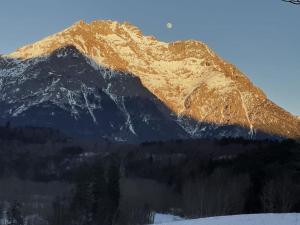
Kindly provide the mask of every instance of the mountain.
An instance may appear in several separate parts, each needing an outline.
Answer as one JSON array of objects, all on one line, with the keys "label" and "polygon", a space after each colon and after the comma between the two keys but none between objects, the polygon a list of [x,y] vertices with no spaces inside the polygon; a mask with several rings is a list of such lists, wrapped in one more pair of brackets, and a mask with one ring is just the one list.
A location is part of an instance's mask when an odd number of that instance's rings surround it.
[{"label": "mountain", "polygon": [[240,136],[248,138],[283,137],[300,139],[300,121],[294,116],[270,101],[260,89],[254,86],[248,78],[233,65],[223,60],[206,45],[198,41],[191,40],[168,43],[161,42],[151,36],[144,36],[138,28],[128,23],[120,23],[112,21],[94,21],[89,24],[81,21],[68,28],[35,43],[28,45],[0,58],[0,111],[1,115],[0,122],[10,121],[18,125],[26,125],[47,126],[61,129],[73,136],[102,137],[118,141],[140,141],[183,138],[207,138],[236,137]]},{"label": "mountain", "polygon": [[9,121],[14,125],[23,126],[27,125],[57,128],[72,136],[80,137],[105,138],[117,141],[140,141],[176,138],[183,138],[188,137],[183,129],[172,119],[169,110],[151,93],[143,86],[138,78],[128,73],[114,71],[101,66],[95,68],[96,64],[86,57],[73,46],[66,46],[53,51],[49,56],[25,60],[3,59],[2,80],[0,111],[2,123]]}]

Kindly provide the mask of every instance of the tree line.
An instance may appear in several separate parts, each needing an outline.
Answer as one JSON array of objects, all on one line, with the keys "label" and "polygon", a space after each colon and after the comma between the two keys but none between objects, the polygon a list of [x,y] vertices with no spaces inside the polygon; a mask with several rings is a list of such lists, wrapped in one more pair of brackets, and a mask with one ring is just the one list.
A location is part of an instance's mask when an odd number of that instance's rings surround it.
[{"label": "tree line", "polygon": [[[26,224],[39,225],[67,225],[132,225],[151,224],[155,212],[171,213],[190,218],[236,214],[270,212],[300,212],[300,206],[300,161],[300,144],[291,140],[277,142],[266,140],[257,141],[240,139],[204,140],[174,140],[163,142],[152,142],[137,144],[98,143],[91,141],[80,142],[63,138],[50,138],[58,136],[54,131],[32,132],[33,128],[13,128],[7,126],[0,129],[0,205],[0,222],[5,218],[6,224]],[[20,186],[24,187],[14,194],[8,193]]]}]

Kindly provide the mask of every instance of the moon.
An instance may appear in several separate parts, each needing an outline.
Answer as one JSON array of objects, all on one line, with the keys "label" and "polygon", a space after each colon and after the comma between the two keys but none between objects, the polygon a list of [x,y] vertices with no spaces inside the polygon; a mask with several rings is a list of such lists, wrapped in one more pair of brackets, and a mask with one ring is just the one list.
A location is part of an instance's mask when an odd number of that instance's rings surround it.
[{"label": "moon", "polygon": [[166,26],[168,29],[172,29],[173,28],[173,24],[170,22],[169,21],[166,25]]}]

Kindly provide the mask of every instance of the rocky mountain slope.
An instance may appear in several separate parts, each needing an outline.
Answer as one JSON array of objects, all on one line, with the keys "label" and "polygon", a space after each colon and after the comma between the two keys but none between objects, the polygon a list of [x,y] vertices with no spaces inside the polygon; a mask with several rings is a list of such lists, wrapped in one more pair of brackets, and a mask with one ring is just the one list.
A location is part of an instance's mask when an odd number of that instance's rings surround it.
[{"label": "rocky mountain slope", "polygon": [[139,29],[128,23],[119,23],[111,21],[95,21],[90,24],[80,21],[67,29],[28,46],[23,47],[0,59],[1,121],[13,120],[16,124],[25,124],[49,126],[62,129],[72,134],[82,136],[104,137],[115,140],[135,140],[140,141],[175,138],[241,136],[249,138],[259,138],[268,136],[279,137],[300,138],[300,121],[295,117],[269,100],[261,90],[253,85],[249,79],[234,66],[224,61],[203,43],[191,40],[168,43],[161,42],[150,36],[144,36]]}]

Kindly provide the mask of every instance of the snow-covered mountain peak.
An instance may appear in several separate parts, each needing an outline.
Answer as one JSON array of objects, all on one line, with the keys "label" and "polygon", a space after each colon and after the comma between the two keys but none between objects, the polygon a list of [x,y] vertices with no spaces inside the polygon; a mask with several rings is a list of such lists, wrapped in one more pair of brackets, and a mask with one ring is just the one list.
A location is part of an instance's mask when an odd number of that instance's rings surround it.
[{"label": "snow-covered mountain peak", "polygon": [[196,121],[219,125],[232,126],[238,125],[249,129],[250,137],[257,131],[292,137],[298,137],[300,128],[299,120],[267,99],[266,95],[258,88],[240,71],[233,65],[223,60],[204,43],[194,40],[186,40],[169,43],[162,42],[151,36],[144,36],[140,29],[127,22],[121,23],[109,20],[98,20],[90,23],[80,21],[65,30],[34,43],[21,48],[10,54],[6,57],[22,59],[40,58],[48,56],[58,49],[62,49],[66,46],[72,46],[88,59],[98,66],[108,68],[113,71],[118,71],[124,74],[131,74],[139,79],[142,85],[161,101],[177,116],[178,123],[191,135],[202,134],[205,130],[196,124],[192,125],[182,118],[190,118]]}]

